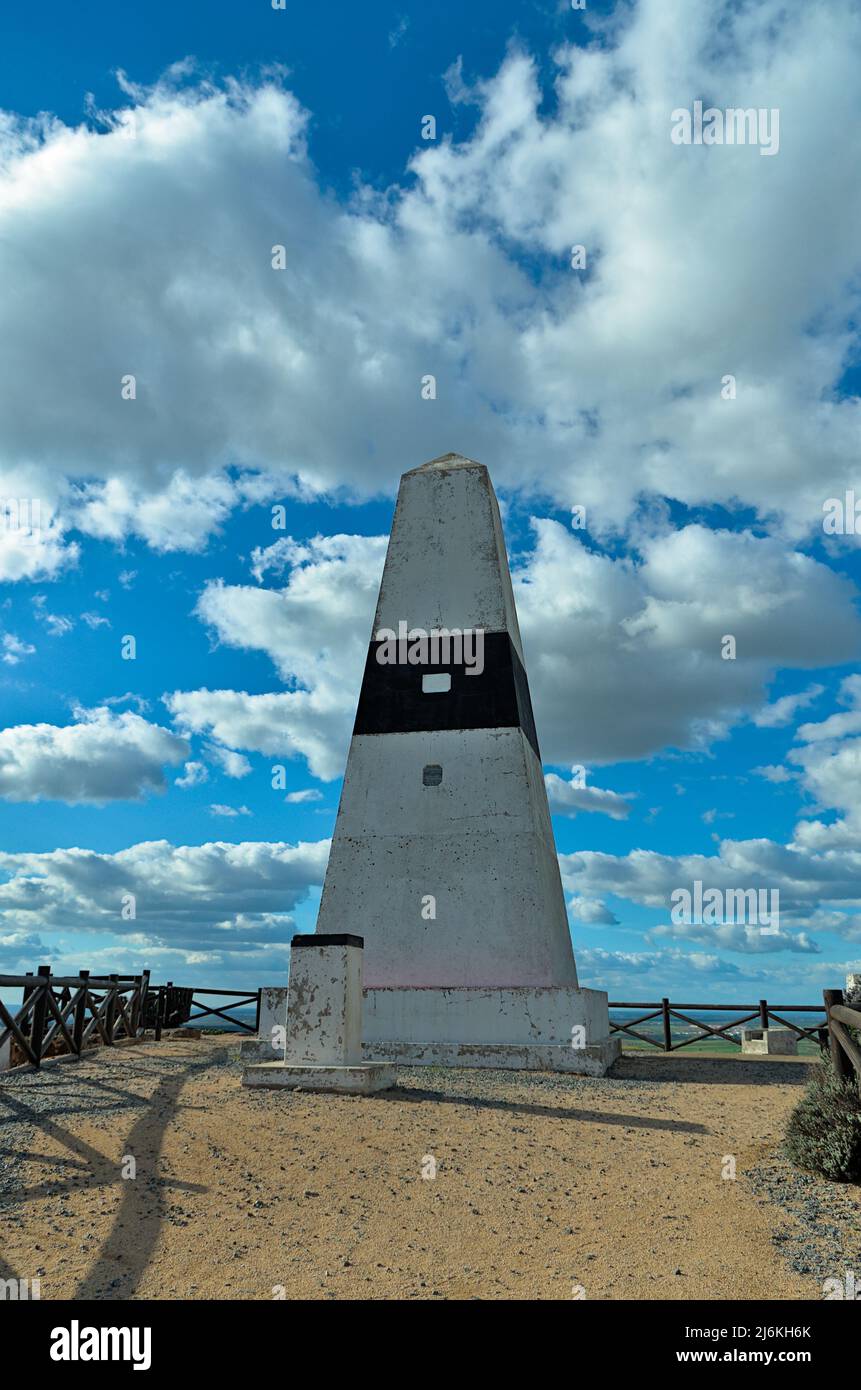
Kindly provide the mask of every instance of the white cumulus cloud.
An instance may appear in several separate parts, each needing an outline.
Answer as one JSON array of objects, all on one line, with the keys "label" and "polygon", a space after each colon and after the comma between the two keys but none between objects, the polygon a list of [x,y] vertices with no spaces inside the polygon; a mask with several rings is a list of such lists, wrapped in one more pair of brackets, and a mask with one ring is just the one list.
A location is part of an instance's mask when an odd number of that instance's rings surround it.
[{"label": "white cumulus cloud", "polygon": [[117,715],[104,706],[76,712],[76,722],[62,727],[45,723],[18,725],[0,729],[0,799],[21,802],[55,800],[76,804],[142,799],[147,793],[164,791],[166,784],[164,765],[175,765],[186,759],[190,748],[184,739],[128,710]]}]

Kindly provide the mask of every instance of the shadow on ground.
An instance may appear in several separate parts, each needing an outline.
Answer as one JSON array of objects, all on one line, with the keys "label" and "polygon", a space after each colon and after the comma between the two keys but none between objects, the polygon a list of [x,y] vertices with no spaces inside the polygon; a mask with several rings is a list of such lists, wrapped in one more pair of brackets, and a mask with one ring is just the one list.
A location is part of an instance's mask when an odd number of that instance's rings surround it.
[{"label": "shadow on ground", "polygon": [[[22,1203],[66,1191],[120,1186],[123,1194],[110,1233],[96,1255],[90,1269],[72,1297],[82,1299],[133,1296],[150,1263],[165,1216],[168,1194],[174,1190],[205,1191],[200,1186],[154,1175],[164,1136],[179,1107],[180,1095],[189,1079],[197,1072],[211,1069],[212,1060],[185,1065],[162,1078],[150,1096],[140,1096],[109,1085],[105,1080],[77,1073],[74,1086],[87,1085],[122,1099],[100,1110],[100,1116],[132,1107],[141,1111],[123,1143],[123,1152],[147,1163],[141,1165],[150,1176],[123,1180],[117,1161],[73,1134],[50,1113],[46,1113],[43,1094],[40,1105],[29,1105],[24,1089],[2,1088],[0,1106],[7,1109],[0,1122],[3,1126],[17,1122],[31,1126],[66,1149],[70,1156],[65,1158],[17,1150],[15,1155],[53,1166],[53,1177],[15,1194]],[[11,1279],[19,1276],[0,1258],[0,1278]],[[68,1089],[57,1075],[57,1089],[50,1088],[62,1107],[61,1093]]]},{"label": "shadow on ground", "polygon": [[722,1056],[686,1056],[682,1053],[665,1053],[657,1051],[651,1054],[625,1053],[613,1067],[610,1078],[662,1082],[689,1082],[699,1084],[740,1085],[806,1084],[818,1059],[760,1058],[736,1055]]},{"label": "shadow on ground", "polygon": [[696,1133],[708,1133],[706,1127],[697,1123],[661,1119],[640,1115],[573,1108],[562,1105],[544,1105],[513,1101],[490,1097],[467,1097],[460,1095],[411,1087],[393,1089],[379,1094],[379,1100],[398,1103],[431,1102],[463,1106],[476,1109],[496,1110],[513,1115],[545,1117],[569,1122],[575,1121],[605,1125]]}]

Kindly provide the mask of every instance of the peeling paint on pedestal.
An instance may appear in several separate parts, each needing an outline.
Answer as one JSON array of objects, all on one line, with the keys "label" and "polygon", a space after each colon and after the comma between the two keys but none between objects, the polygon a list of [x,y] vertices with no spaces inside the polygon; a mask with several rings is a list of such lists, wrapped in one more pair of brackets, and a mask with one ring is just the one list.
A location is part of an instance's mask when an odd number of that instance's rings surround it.
[{"label": "peeling paint on pedestal", "polygon": [[285,1062],[292,1064],[307,1063],[354,1066],[361,1062],[362,974],[362,952],[360,947],[345,945],[330,945],[310,949],[294,947],[291,953],[286,1029]]},{"label": "peeling paint on pedestal", "polygon": [[[286,1039],[284,1055],[280,1060],[260,1060],[249,1053],[244,1058],[243,1086],[369,1094],[393,1086],[395,1077],[392,1067],[363,1061],[361,1048],[362,992],[362,940],[348,933],[330,937],[298,934],[291,943],[291,965],[284,1020]],[[282,999],[271,999],[266,1002],[281,1010]]]}]

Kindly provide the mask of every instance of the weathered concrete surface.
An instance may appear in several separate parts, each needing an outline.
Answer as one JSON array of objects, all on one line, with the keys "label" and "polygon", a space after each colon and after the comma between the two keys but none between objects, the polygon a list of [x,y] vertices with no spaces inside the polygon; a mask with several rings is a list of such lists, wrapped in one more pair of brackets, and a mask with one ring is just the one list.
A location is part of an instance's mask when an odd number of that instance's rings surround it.
[{"label": "weathered concrete surface", "polygon": [[243,1086],[357,1095],[366,1095],[392,1088],[396,1083],[396,1071],[392,1066],[363,1064],[352,1066],[285,1064],[277,1061],[246,1066],[243,1075]]},{"label": "weathered concrete surface", "polygon": [[374,632],[386,627],[396,629],[400,619],[405,619],[414,627],[480,628],[488,632],[508,631],[522,661],[523,653],[498,505],[486,466],[456,454],[449,454],[405,473],[401,479],[389,546],[374,621]]},{"label": "weathered concrete surface", "polygon": [[[317,933],[357,932],[365,941],[364,977],[369,997],[364,1056],[393,1062],[456,1060],[461,1065],[540,1067],[604,1072],[619,1052],[610,1038],[605,995],[579,989],[498,506],[486,467],[451,453],[402,476],[317,924]],[[431,689],[422,680],[427,668],[399,653],[394,673],[375,645],[381,630],[396,631],[470,630],[482,632],[488,671],[468,674],[452,660],[451,681]],[[534,1021],[535,989],[558,992],[550,1011]],[[572,1048],[572,1029],[580,1024],[588,1035]],[[397,986],[399,998],[384,994]]]},{"label": "weathered concrete surface", "polygon": [[[538,985],[577,986],[577,977],[541,767],[521,729],[437,731],[353,738],[317,929],[357,930],[365,936],[365,985]],[[441,784],[425,786],[422,772],[427,765],[442,767]],[[433,895],[433,917],[428,917],[427,895]]]},{"label": "weathered concrete surface", "polygon": [[366,1060],[408,1067],[420,1065],[556,1072],[602,1077],[619,1057],[621,1049],[618,1040],[614,1038],[577,1049],[563,1045],[471,1044],[459,1043],[364,1043],[362,1052]]},{"label": "weathered concrete surface", "polygon": [[603,1075],[621,1053],[619,1038],[610,1037],[606,993],[592,990],[548,988],[482,988],[457,987],[448,989],[418,988],[373,988],[365,991],[363,1022],[363,1056],[368,1060],[414,1065],[419,1064],[479,1066]]},{"label": "weathered concrete surface", "polygon": [[797,1036],[791,1029],[770,1027],[766,1029],[756,1028],[742,1028],[742,1054],[759,1055],[797,1055]]},{"label": "weathered concrete surface", "polygon": [[415,1042],[517,1044],[568,1046],[597,1042],[610,1035],[606,993],[594,990],[551,988],[371,988],[365,991],[363,1041],[409,1040]]},{"label": "weathered concrete surface", "polygon": [[394,1085],[394,1071],[389,1067],[363,1064],[361,1045],[362,1013],[362,949],[360,940],[337,942],[321,936],[301,935],[293,937],[286,1014],[282,1025],[283,1001],[278,991],[271,991],[268,1003],[277,1045],[279,1028],[284,1027],[283,1055],[273,1060],[258,1060],[244,1051],[242,1085],[339,1092],[349,1094],[369,1094]]},{"label": "weathered concrete surface", "polygon": [[324,945],[311,947],[294,945],[291,953],[284,1061],[290,1064],[313,1064],[341,1067],[361,1064],[362,989],[362,949],[356,946]]},{"label": "weathered concrete surface", "polygon": [[288,988],[283,986],[271,986],[261,988],[260,1013],[257,1037],[243,1040],[240,1047],[242,1059],[247,1062],[283,1060],[286,1038],[286,1027]]},{"label": "weathered concrete surface", "polygon": [[[619,1039],[610,1038],[606,996],[602,991],[543,988],[505,989],[486,988],[408,989],[386,987],[363,990],[362,1059],[367,1063],[455,1065],[555,1071],[602,1075],[621,1053]],[[267,990],[267,1036],[275,1029],[287,1030],[287,989]],[[274,1054],[261,1023],[261,1039],[242,1041],[240,1049],[243,1063],[281,1061],[283,1053]]]},{"label": "weathered concrete surface", "polygon": [[[578,985],[541,764],[522,727],[480,727],[481,711],[463,728],[428,727],[425,731],[358,735],[352,739],[316,931],[355,931],[365,938],[365,985]],[[507,637],[522,661],[522,647],[497,503],[485,466],[451,454],[402,476],[372,633],[406,622],[411,629],[468,628]],[[441,710],[448,694],[424,695],[429,710]],[[426,767],[441,768],[441,781],[430,785],[423,774]],[[422,667],[412,668],[416,687],[421,690]],[[436,901],[428,916],[428,896]]]}]

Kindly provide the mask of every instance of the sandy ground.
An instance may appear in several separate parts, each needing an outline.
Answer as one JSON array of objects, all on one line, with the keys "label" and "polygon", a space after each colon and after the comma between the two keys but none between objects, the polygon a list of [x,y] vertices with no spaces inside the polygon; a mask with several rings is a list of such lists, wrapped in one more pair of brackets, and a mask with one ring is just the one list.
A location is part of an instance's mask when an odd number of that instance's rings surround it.
[{"label": "sandy ground", "polygon": [[[747,1173],[765,1161],[774,1175],[782,1124],[808,1074],[808,1060],[639,1055],[622,1058],[615,1077],[601,1080],[537,1074],[410,1068],[398,1089],[370,1099],[242,1090],[235,1034],[196,1040],[179,1037],[108,1051],[0,1081],[0,1277],[40,1278],[42,1298],[403,1298],[570,1299],[579,1285],[588,1299],[820,1299],[822,1266],[800,1274],[782,1251],[799,1238],[796,1215],[757,1192]],[[834,1258],[861,1250],[861,1188],[839,1191]],[[136,1177],[123,1177],[124,1157],[135,1160]]]}]

